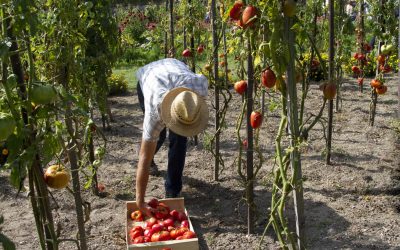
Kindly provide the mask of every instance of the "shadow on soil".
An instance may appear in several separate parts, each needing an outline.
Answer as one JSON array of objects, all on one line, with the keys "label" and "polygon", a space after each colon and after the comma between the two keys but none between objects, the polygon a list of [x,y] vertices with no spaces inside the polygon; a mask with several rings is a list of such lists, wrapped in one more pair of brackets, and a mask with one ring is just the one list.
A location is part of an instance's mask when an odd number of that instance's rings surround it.
[{"label": "shadow on soil", "polygon": [[[213,239],[217,240],[219,235],[226,233],[234,233],[240,235],[237,237],[246,237],[247,231],[247,206],[244,200],[244,190],[234,190],[223,187],[224,179],[219,182],[211,182],[200,180],[185,176],[183,181],[188,190],[184,192],[185,202],[187,208],[190,214],[194,228],[198,234],[200,249],[205,250],[213,249],[207,243],[213,242]],[[342,249],[356,246],[356,249],[388,249],[391,247],[382,242],[374,242],[374,245],[363,245],[358,238],[348,238],[342,236],[341,233],[349,228],[351,223],[338,214],[336,211],[321,202],[317,202],[307,199],[305,202],[305,212],[307,243],[308,249],[327,249],[333,246],[338,249]],[[254,230],[258,240],[260,240],[268,220],[267,209],[262,208],[269,208],[271,197],[270,192],[264,187],[258,186],[255,190],[255,202],[258,208],[256,225]],[[266,233],[266,238],[263,243],[261,249],[273,249],[271,244],[277,240],[271,226]],[[294,213],[292,200],[290,200],[286,209],[287,214],[294,231]],[[329,197],[339,195],[326,191],[322,194]],[[389,190],[380,190],[385,193],[392,192]],[[341,196],[346,190],[339,190]],[[160,175],[166,175],[165,171],[161,171]],[[322,220],[318,220],[314,218],[325,218]],[[315,189],[310,192],[317,192]]]}]

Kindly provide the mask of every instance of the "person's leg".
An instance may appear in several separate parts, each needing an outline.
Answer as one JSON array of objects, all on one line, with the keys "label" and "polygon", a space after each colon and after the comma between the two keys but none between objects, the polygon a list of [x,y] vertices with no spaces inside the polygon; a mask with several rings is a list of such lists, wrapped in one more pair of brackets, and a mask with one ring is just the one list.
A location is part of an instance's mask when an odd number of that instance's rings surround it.
[{"label": "person's leg", "polygon": [[166,197],[172,198],[176,197],[180,194],[182,187],[182,176],[185,163],[186,152],[187,146],[187,138],[176,134],[169,129],[169,144],[168,161],[168,165],[167,176],[165,181],[165,185]]}]

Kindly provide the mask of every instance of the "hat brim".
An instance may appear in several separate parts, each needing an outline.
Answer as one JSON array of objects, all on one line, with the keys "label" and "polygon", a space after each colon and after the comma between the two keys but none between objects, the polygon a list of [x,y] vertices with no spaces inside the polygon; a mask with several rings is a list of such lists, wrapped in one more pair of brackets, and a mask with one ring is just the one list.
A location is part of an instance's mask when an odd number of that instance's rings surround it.
[{"label": "hat brim", "polygon": [[[182,136],[189,137],[194,136],[202,132],[206,128],[208,123],[209,113],[207,105],[203,97],[202,97],[192,90],[187,88],[182,87],[178,87],[171,90],[167,92],[162,101],[160,109],[161,113],[161,117],[167,128],[171,129],[175,133]],[[175,117],[172,113],[172,103],[177,95],[184,91],[189,91],[199,96],[200,111],[199,112],[200,116],[196,123],[191,125],[185,124],[180,122],[173,117]]]}]

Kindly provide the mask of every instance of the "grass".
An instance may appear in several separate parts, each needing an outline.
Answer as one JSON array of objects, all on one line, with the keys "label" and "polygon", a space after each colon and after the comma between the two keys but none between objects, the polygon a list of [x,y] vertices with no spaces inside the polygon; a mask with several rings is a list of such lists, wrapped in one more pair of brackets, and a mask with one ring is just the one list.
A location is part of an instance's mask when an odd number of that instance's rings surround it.
[{"label": "grass", "polygon": [[128,82],[128,89],[131,90],[135,89],[137,84],[136,73],[137,69],[141,66],[132,65],[134,66],[123,66],[117,67],[112,70],[114,74],[121,75],[125,77]]}]

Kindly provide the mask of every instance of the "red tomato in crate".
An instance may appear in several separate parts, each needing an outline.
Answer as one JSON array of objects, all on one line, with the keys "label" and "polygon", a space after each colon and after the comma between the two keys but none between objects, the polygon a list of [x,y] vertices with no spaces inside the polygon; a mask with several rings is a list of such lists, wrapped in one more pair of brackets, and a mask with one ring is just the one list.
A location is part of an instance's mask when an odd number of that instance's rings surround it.
[{"label": "red tomato in crate", "polygon": [[144,217],[141,211],[140,210],[136,210],[132,212],[131,215],[131,219],[135,221],[143,221]]},{"label": "red tomato in crate", "polygon": [[183,239],[188,239],[195,238],[197,237],[195,233],[192,231],[188,231],[186,232],[182,235],[183,237]]},{"label": "red tomato in crate", "polygon": [[156,208],[159,203],[159,202],[156,198],[152,198],[151,200],[147,202],[148,205],[153,208]]},{"label": "red tomato in crate", "polygon": [[145,236],[139,236],[135,238],[134,237],[133,244],[141,244],[147,242],[145,240]]},{"label": "red tomato in crate", "polygon": [[189,228],[189,221],[187,220],[183,220],[181,223],[181,227],[184,227]]},{"label": "red tomato in crate", "polygon": [[155,215],[156,219],[163,219],[169,216],[170,211],[169,207],[165,204],[161,202],[157,205]]},{"label": "red tomato in crate", "polygon": [[144,226],[146,228],[150,228],[154,225],[158,223],[158,221],[155,217],[151,217],[145,221]]}]

